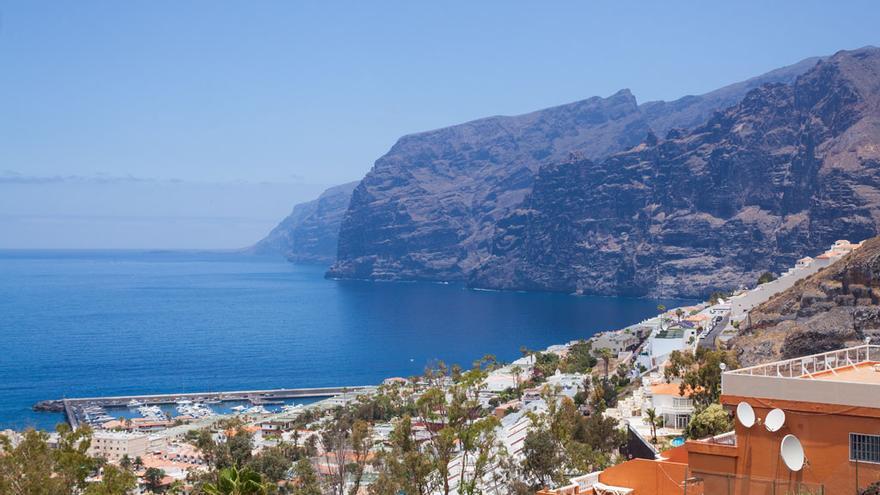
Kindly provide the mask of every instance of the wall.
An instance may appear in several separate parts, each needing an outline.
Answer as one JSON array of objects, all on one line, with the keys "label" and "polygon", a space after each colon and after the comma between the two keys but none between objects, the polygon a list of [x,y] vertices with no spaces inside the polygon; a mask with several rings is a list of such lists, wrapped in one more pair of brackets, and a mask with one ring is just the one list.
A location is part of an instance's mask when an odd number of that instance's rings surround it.
[{"label": "wall", "polygon": [[656,461],[640,459],[635,459],[606,469],[600,475],[598,480],[607,485],[632,488],[634,491],[633,495],[681,495],[683,491],[680,484],[684,479],[687,468],[686,464],[663,461]]},{"label": "wall", "polygon": [[[849,432],[880,434],[880,410],[845,406],[726,396],[721,400],[731,408],[742,399],[748,401],[755,410],[758,418],[763,419],[774,406],[786,411],[786,423],[780,431],[771,434],[761,423],[747,429],[736,421],[736,447],[696,445],[694,441],[688,443],[690,468],[693,473],[724,473],[756,479],[771,479],[824,485],[826,494],[856,494],[856,465],[849,460]],[[785,466],[779,454],[780,441],[787,434],[794,434],[801,440],[809,463],[801,472],[793,473]],[[859,463],[859,487],[863,488],[873,481],[880,480],[880,464]],[[754,482],[748,493],[760,493]]]}]

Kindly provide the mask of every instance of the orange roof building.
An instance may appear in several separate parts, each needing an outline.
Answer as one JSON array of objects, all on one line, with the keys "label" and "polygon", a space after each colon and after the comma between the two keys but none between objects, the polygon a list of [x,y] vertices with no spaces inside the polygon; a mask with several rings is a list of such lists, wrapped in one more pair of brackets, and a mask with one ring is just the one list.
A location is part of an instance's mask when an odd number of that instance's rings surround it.
[{"label": "orange roof building", "polygon": [[880,487],[880,346],[863,345],[856,347],[726,372],[722,376],[722,404],[731,412],[741,408],[744,412],[736,419],[733,431],[705,439],[687,441],[684,446],[664,452],[658,460],[634,459],[602,471],[573,479],[574,484],[553,490],[542,490],[540,495],[775,495],[780,494],[817,495],[856,494],[875,484]]}]

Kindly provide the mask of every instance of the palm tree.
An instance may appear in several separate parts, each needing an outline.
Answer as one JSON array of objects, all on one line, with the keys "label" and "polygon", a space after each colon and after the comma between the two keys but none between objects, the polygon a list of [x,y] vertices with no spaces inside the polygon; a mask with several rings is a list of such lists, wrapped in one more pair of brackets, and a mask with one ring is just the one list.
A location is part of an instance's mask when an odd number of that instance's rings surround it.
[{"label": "palm tree", "polygon": [[684,314],[684,310],[681,308],[676,308],[675,313],[678,319],[678,322],[681,323],[682,318]]},{"label": "palm tree", "polygon": [[134,460],[132,466],[136,472],[137,471],[138,471],[144,467],[144,464],[142,459],[139,455]]},{"label": "palm tree", "polygon": [[517,365],[513,365],[511,368],[511,373],[513,374],[516,388],[519,389],[520,385],[520,377],[523,372],[523,370],[521,366]]},{"label": "palm tree", "polygon": [[217,484],[208,484],[204,486],[204,492],[209,495],[264,495],[268,493],[266,485],[264,485],[260,474],[247,468],[239,469],[235,467],[221,469]]},{"label": "palm tree", "polygon": [[613,356],[611,350],[607,348],[602,348],[597,351],[604,364],[604,375],[606,380],[608,379],[609,369],[609,363]]},{"label": "palm tree", "polygon": [[144,477],[145,483],[148,489],[152,492],[157,492],[161,489],[162,485],[163,478],[165,477],[165,471],[161,469],[153,467],[151,467],[146,470]]},{"label": "palm tree", "polygon": [[663,423],[663,417],[657,415],[655,408],[650,408],[646,410],[646,415],[645,422],[649,425],[651,429],[652,439],[652,443],[655,444],[657,443],[657,437],[656,433],[658,427],[662,427]]},{"label": "palm tree", "polygon": [[666,306],[662,304],[657,305],[657,310],[660,314],[660,331],[664,330],[663,325],[665,319],[664,314],[666,311]]}]

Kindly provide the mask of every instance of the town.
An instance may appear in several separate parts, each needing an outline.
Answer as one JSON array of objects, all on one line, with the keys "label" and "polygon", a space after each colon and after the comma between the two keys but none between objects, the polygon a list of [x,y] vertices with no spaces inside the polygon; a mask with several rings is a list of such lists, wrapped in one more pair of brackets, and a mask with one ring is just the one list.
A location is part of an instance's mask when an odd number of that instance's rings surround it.
[{"label": "town", "polygon": [[73,399],[40,404],[65,410],[68,423],[53,433],[2,431],[0,463],[42,443],[57,451],[73,451],[96,461],[81,473],[80,488],[100,487],[126,478],[141,493],[211,493],[210,473],[215,470],[232,480],[256,474],[261,493],[418,493],[422,494],[537,493],[541,495],[717,493],[849,493],[880,482],[880,346],[869,344],[743,368],[727,345],[755,307],[861,247],[842,239],[814,258],[803,258],[782,275],[766,274],[754,288],[714,296],[701,304],[676,308],[658,307],[659,315],[633,325],[538,351],[523,348],[521,358],[505,364],[488,355],[467,369],[438,363],[417,377],[390,377],[377,386],[311,390],[264,391]]}]

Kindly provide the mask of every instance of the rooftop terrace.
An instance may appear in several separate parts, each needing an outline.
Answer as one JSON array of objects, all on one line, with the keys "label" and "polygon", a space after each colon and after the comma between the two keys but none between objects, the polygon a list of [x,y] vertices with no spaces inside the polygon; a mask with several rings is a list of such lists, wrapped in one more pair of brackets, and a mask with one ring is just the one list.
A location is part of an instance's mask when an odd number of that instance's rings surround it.
[{"label": "rooftop terrace", "polygon": [[880,345],[863,345],[854,347],[725,372],[722,376],[722,394],[730,396],[763,398],[880,408]]}]

